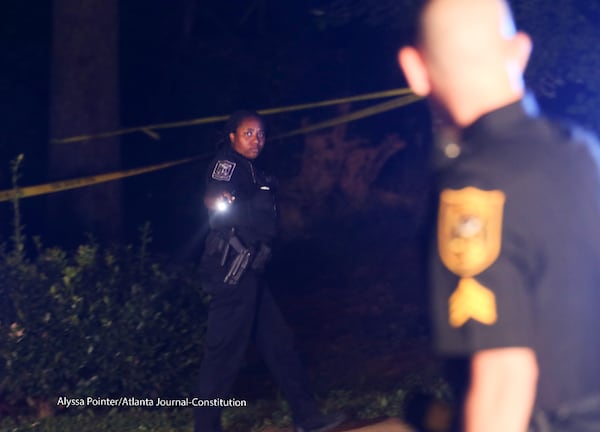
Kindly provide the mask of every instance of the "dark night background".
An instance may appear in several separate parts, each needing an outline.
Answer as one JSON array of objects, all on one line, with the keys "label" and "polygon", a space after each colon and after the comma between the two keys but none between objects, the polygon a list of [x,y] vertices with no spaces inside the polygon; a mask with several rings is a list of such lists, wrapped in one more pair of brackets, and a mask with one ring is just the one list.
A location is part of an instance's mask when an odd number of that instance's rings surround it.
[{"label": "dark night background", "polygon": [[[262,4],[265,10],[251,10],[251,2],[237,1],[201,5],[191,1],[151,2],[136,0],[120,2],[120,60],[121,125],[134,125],[163,122],[228,113],[240,107],[261,108],[320,100],[404,86],[395,61],[400,31],[396,29],[382,31],[360,20],[352,26],[342,23],[329,24],[319,17],[319,2],[282,6],[272,2]],[[19,153],[26,154],[21,185],[44,183],[48,177],[47,158],[48,154],[51,44],[52,37],[51,2],[45,2],[32,9],[20,1],[9,2],[3,14],[2,48],[7,59],[2,88],[1,186],[10,187],[9,162]],[[157,241],[168,250],[177,247],[202,216],[199,198],[202,179],[203,166],[176,168],[180,173],[159,173],[126,181],[124,205],[128,228],[149,219],[155,224]],[[122,167],[140,166],[215,149],[220,124],[207,126],[161,131],[161,140],[156,142],[141,134],[126,136],[121,141]],[[352,132],[379,138],[389,131],[399,131],[402,115],[374,117],[368,125],[357,123]],[[26,222],[31,232],[51,234],[52,230],[36,211],[44,206],[44,197],[24,201]],[[273,160],[275,173],[285,176],[294,168],[287,148],[298,148],[302,139],[278,141],[276,152],[287,160]],[[270,117],[269,124],[272,133],[299,127],[299,114]],[[335,110],[310,111],[313,121],[335,116]]]},{"label": "dark night background", "polygon": [[[408,41],[413,0],[202,1],[198,0],[120,0],[118,27],[119,114],[121,127],[167,122],[229,113],[240,108],[261,109],[355,95],[407,86],[395,60],[399,47]],[[425,103],[421,102],[346,125],[345,140],[362,139],[367,147],[377,147],[393,133],[406,144],[385,163],[370,187],[393,194],[396,204],[368,206],[352,211],[345,208],[343,194],[336,190],[321,198],[332,205],[313,214],[309,224],[280,244],[279,270],[270,276],[311,368],[319,362],[317,380],[338,383],[354,379],[351,369],[340,371],[337,365],[347,355],[363,366],[374,388],[393,380],[428,356],[420,349],[427,338],[423,289],[423,251],[427,217],[428,163],[431,154],[430,121]],[[4,65],[0,74],[0,189],[11,188],[9,162],[22,152],[25,156],[20,186],[49,182],[50,123],[53,1],[3,0],[0,18],[0,46]],[[600,107],[598,5],[592,1],[560,0],[524,0],[513,2],[518,25],[531,33],[536,45],[527,78],[546,112],[573,119],[597,131]],[[154,249],[176,262],[197,260],[206,221],[201,200],[207,159],[122,181],[122,233],[109,241],[136,242],[139,226],[148,220],[153,224]],[[213,151],[219,142],[221,123],[160,131],[160,141],[137,132],[120,139],[120,168],[131,168]],[[27,236],[40,235],[50,243],[71,248],[85,236],[77,227],[68,237],[57,236],[57,225],[79,227],[66,208],[62,219],[50,219],[45,196],[21,200]],[[308,137],[302,136],[268,142],[262,162],[285,183],[301,175],[301,159]],[[340,115],[337,106],[267,117],[270,136]],[[0,202],[0,241],[7,242],[11,234],[11,206]],[[351,110],[363,108],[374,102],[353,103]],[[334,375],[322,380],[319,374],[338,369]],[[363,342],[359,349],[353,348],[357,339]]]},{"label": "dark night background", "polygon": [[[406,86],[396,62],[396,52],[410,33],[411,2],[341,0],[293,2],[256,1],[198,2],[191,0],[178,0],[170,2],[128,0],[119,2],[119,77],[121,126],[134,126],[229,113],[240,107],[263,108],[328,99]],[[0,41],[5,65],[2,73],[0,110],[0,188],[10,188],[9,162],[20,153],[26,154],[20,185],[40,184],[48,180],[49,113],[52,27],[52,2],[42,1],[33,6],[17,0],[4,2]],[[593,73],[599,54],[589,49],[599,36],[593,25],[599,9],[594,3],[563,0],[552,5],[537,1],[513,2],[519,23],[531,32],[536,42],[529,83],[540,94],[544,108],[556,114],[569,116],[595,127],[597,88]],[[177,249],[204,214],[197,196],[201,195],[202,165],[197,164],[123,181],[125,192],[123,202],[127,233],[146,220],[154,222],[157,245],[169,251]],[[212,150],[216,145],[220,124],[161,131],[160,142],[141,134],[125,135],[121,140],[122,168],[135,167]],[[377,144],[386,134],[396,133],[409,143],[406,152],[392,159],[382,172],[382,179],[402,181],[402,167],[427,148],[414,149],[415,135],[426,133],[428,123],[422,103],[350,124],[348,134],[363,137]],[[280,177],[294,176],[302,137],[273,142],[266,155],[271,169]],[[271,116],[269,122],[271,134],[299,127],[302,118],[315,122],[338,115],[334,108]],[[30,234],[51,234],[52,230],[43,216],[44,197],[25,199],[25,218]],[[5,239],[10,230],[3,224],[1,232]]]}]

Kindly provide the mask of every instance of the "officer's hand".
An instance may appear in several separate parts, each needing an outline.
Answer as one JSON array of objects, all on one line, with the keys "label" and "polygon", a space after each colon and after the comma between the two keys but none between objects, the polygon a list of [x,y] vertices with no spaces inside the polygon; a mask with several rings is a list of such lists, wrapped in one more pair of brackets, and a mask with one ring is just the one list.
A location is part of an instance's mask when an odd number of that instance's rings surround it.
[{"label": "officer's hand", "polygon": [[209,210],[213,211],[217,211],[222,210],[235,201],[235,196],[230,193],[225,191],[216,197],[205,197],[205,205]]}]

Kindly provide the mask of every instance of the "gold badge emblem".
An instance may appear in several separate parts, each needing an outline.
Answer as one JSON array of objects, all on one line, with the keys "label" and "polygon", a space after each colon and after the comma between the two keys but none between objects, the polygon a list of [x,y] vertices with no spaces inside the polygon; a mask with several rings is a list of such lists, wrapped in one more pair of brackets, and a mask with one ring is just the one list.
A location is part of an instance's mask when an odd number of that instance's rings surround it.
[{"label": "gold badge emblem", "polygon": [[490,325],[496,322],[496,305],[494,293],[473,278],[492,265],[499,255],[501,246],[503,209],[506,195],[501,191],[486,191],[471,187],[459,190],[445,190],[441,192],[438,222],[438,249],[442,261],[449,270],[461,277],[459,285],[449,300],[450,324],[456,327],[462,326],[469,318]]},{"label": "gold badge emblem", "polygon": [[466,278],[461,280],[458,287],[451,296],[449,300],[449,322],[454,327],[460,327],[466,323],[469,319],[473,319],[487,325],[491,325],[495,323],[497,319],[495,296],[493,292],[479,283],[474,278]]}]

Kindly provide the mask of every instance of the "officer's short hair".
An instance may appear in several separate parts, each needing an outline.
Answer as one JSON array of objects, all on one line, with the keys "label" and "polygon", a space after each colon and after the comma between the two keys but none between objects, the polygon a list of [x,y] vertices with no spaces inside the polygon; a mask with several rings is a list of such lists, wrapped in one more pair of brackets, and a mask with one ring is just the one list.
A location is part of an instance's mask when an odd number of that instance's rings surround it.
[{"label": "officer's short hair", "polygon": [[263,117],[255,111],[251,110],[238,110],[231,114],[226,124],[226,128],[225,130],[226,134],[235,133],[242,121],[248,118],[253,118],[259,120],[265,129],[265,122]]}]

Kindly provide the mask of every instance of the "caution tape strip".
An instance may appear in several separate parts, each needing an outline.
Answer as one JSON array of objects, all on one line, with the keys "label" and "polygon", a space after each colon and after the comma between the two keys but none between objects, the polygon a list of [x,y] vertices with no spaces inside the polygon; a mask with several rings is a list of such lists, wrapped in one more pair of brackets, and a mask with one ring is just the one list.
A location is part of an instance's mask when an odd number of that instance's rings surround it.
[{"label": "caution tape strip", "polygon": [[[52,139],[51,142],[57,144],[61,144],[113,137],[138,132],[142,132],[150,136],[155,139],[158,139],[158,135],[152,131],[156,130],[185,127],[226,121],[230,115],[220,115],[193,119],[181,121],[126,128],[108,132],[93,134],[80,135],[66,138]],[[399,88],[390,90],[322,101],[261,110],[257,111],[262,115],[268,115],[289,112],[353,102],[369,100],[411,94],[411,90],[407,88]]]},{"label": "caution tape strip", "polygon": [[414,95],[410,95],[404,97],[398,98],[360,110],[355,111],[349,114],[341,116],[322,122],[291,131],[274,137],[271,139],[281,139],[312,132],[325,128],[330,127],[364,118],[400,107],[416,102],[423,99],[422,97]]},{"label": "caution tape strip", "polygon": [[0,191],[0,202],[9,201],[18,198],[24,198],[58,192],[121,179],[164,169],[194,161],[208,156],[207,154],[187,158],[144,167],[118,171],[99,175],[78,178],[50,183]]},{"label": "caution tape strip", "polygon": [[[18,198],[24,198],[69,190],[121,179],[156,171],[180,165],[212,156],[212,154],[204,154],[177,160],[149,166],[84,177],[38,185],[0,191],[0,202],[8,201]],[[407,96],[398,98],[325,121],[279,135],[271,139],[281,139],[311,132],[364,118],[416,102],[424,98],[412,94]]]}]

